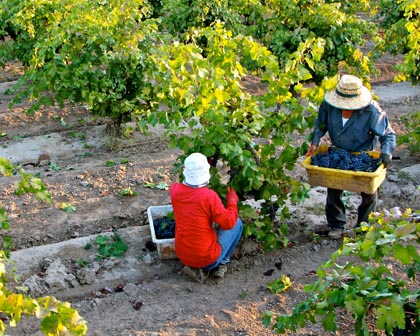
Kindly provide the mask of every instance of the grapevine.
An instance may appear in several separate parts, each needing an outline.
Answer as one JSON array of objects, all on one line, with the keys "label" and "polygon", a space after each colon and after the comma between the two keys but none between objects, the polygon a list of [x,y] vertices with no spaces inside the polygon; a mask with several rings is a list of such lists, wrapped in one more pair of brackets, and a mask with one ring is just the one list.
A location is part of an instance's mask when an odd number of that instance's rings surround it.
[{"label": "grapevine", "polygon": [[[321,322],[325,331],[338,332],[341,325],[337,322],[338,309],[345,309],[348,315],[352,317],[354,324],[354,335],[379,335],[379,331],[384,331],[380,335],[420,335],[420,291],[417,284],[420,268],[420,257],[417,246],[420,241],[419,213],[413,213],[409,208],[403,213],[396,207],[389,212],[385,210],[381,213],[371,213],[368,223],[363,222],[358,230],[359,234],[352,240],[346,238],[341,247],[317,271],[318,279],[312,283],[304,286],[309,297],[295,306],[290,314],[277,315],[267,311],[263,316],[264,324],[271,327],[278,333],[294,332],[309,323]],[[395,272],[394,266],[388,263],[389,260],[396,262],[401,273]]]}]

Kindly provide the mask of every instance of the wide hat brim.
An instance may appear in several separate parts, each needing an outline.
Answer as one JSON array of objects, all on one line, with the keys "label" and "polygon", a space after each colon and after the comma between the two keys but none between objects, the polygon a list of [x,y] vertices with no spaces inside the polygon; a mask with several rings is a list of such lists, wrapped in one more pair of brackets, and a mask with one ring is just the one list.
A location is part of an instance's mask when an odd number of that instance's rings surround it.
[{"label": "wide hat brim", "polygon": [[326,102],[335,107],[339,109],[350,110],[356,110],[361,109],[369,105],[372,100],[372,96],[369,90],[363,85],[360,95],[356,97],[344,97],[340,95],[334,90],[326,92],[324,98]]}]

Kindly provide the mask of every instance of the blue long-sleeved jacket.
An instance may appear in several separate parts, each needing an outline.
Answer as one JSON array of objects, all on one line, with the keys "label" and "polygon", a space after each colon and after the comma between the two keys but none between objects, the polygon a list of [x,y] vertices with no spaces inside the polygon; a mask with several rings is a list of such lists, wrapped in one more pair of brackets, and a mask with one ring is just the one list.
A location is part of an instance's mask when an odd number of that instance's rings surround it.
[{"label": "blue long-sleeved jacket", "polygon": [[320,106],[312,135],[312,144],[318,145],[322,137],[328,132],[333,145],[343,149],[356,152],[361,151],[376,150],[377,142],[379,140],[381,147],[381,153],[385,153],[391,155],[396,145],[396,137],[394,132],[389,123],[387,115],[376,102],[373,102],[365,108],[355,111],[347,122],[343,127],[341,109],[336,108],[324,101]]}]

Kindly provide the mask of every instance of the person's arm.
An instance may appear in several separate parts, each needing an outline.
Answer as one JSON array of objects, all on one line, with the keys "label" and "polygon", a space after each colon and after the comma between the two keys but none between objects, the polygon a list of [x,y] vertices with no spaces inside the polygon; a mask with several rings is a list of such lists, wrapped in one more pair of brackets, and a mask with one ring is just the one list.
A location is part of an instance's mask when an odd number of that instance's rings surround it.
[{"label": "person's arm", "polygon": [[327,102],[323,101],[319,108],[317,119],[316,119],[313,132],[312,133],[312,137],[311,144],[305,156],[309,156],[313,154],[313,153],[317,148],[321,139],[326,133],[328,129],[327,127],[328,119],[328,113],[327,109],[328,107]]},{"label": "person's arm", "polygon": [[389,124],[388,119],[385,115],[385,117],[383,121],[383,126],[381,126],[381,131],[383,128],[383,135],[379,135],[379,140],[381,144],[381,153],[385,153],[391,155],[392,155],[393,152],[396,146],[396,137],[395,133]]},{"label": "person's arm", "polygon": [[374,135],[378,136],[381,146],[381,154],[380,158],[386,169],[391,163],[392,154],[396,146],[396,136],[394,131],[390,125],[388,118],[386,114],[379,106],[375,104],[376,112],[376,117],[372,126],[372,130]]},{"label": "person's arm", "polygon": [[237,204],[239,200],[238,196],[233,188],[229,187],[228,192],[226,196],[226,208],[223,204],[219,196],[215,193],[213,194],[212,205],[212,221],[218,224],[222,230],[228,230],[233,228],[237,221],[238,217],[238,208]]}]

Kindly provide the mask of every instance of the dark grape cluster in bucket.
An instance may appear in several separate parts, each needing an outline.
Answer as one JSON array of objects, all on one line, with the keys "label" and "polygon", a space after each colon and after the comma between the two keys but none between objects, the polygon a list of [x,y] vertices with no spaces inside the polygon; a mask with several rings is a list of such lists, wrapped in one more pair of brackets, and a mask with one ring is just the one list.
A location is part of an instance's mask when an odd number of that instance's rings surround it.
[{"label": "dark grape cluster in bucket", "polygon": [[161,217],[163,218],[158,218],[153,220],[154,228],[155,228],[156,238],[161,239],[167,239],[174,238],[175,236],[175,221],[174,219],[170,219],[166,217]]},{"label": "dark grape cluster in bucket", "polygon": [[312,157],[312,165],[328,168],[357,171],[368,172],[372,172],[376,171],[379,165],[379,159],[372,158],[367,152],[354,153],[338,148],[330,147],[327,152],[323,153],[319,153]]}]

